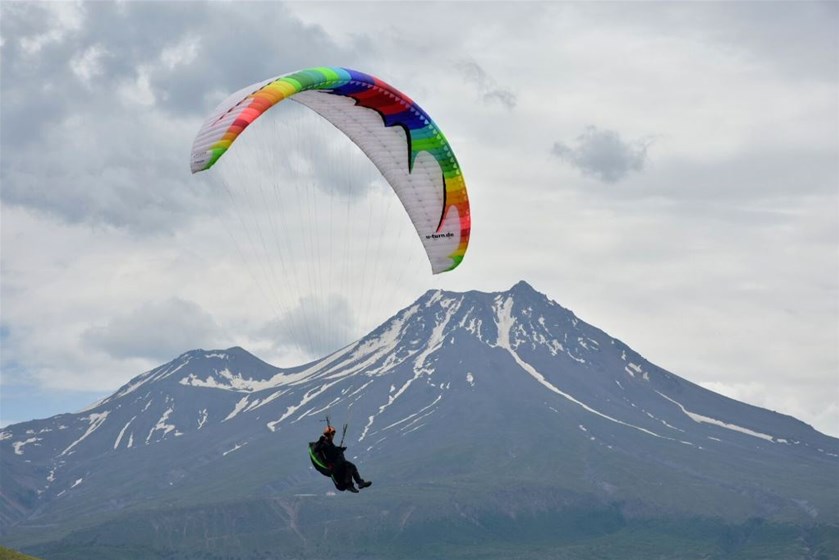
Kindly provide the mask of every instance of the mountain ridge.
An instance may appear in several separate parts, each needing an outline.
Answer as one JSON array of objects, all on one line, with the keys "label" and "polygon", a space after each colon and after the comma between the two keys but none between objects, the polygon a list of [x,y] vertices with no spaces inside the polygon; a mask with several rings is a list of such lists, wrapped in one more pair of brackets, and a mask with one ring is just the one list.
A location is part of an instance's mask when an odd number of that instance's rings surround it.
[{"label": "mountain ridge", "polygon": [[[0,432],[3,468],[0,533],[26,545],[61,542],[87,530],[100,535],[117,520],[144,516],[144,511],[223,511],[222,503],[267,503],[296,512],[282,522],[304,552],[324,525],[310,517],[315,507],[333,519],[352,505],[330,499],[331,484],[311,469],[300,447],[317,436],[327,413],[335,423],[349,422],[348,453],[375,485],[360,498],[365,519],[378,519],[395,506],[401,522],[381,521],[382,531],[397,541],[413,528],[467,519],[478,533],[496,517],[543,515],[553,519],[570,510],[595,511],[609,528],[613,522],[664,516],[697,516],[740,523],[755,517],[782,523],[839,523],[839,505],[825,489],[839,472],[839,441],[791,417],[723,397],[663,369],[522,281],[502,292],[429,290],[360,340],[316,361],[290,368],[278,368],[235,346],[225,350],[192,350],[135,378],[85,412],[9,426]],[[35,537],[33,532],[46,524],[57,527],[51,535]]]}]

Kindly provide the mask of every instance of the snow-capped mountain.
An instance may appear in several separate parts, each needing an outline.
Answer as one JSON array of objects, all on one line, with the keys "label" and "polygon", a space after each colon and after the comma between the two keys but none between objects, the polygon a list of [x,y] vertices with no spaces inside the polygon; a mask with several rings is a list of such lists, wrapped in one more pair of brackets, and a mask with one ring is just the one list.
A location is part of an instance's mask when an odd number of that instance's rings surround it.
[{"label": "snow-capped mountain", "polygon": [[[309,551],[314,534],[350,506],[344,495],[332,496],[330,483],[310,468],[304,445],[318,436],[327,414],[338,427],[347,422],[348,455],[375,484],[363,493],[363,515],[382,518],[377,530],[407,536],[413,528],[456,518],[472,527],[488,527],[486,519],[595,508],[627,518],[671,515],[742,521],[753,516],[782,522],[839,523],[836,483],[839,475],[839,443],[794,418],[725,398],[659,368],[616,339],[586,323],[524,282],[500,293],[430,291],[361,340],[318,361],[288,370],[274,367],[238,348],[192,351],[138,377],[84,412],[13,425],[0,432],[2,459],[2,530],[11,543],[66,543],[76,535],[114,535],[113,524],[148,523],[147,511],[189,511],[219,535],[242,530],[234,521],[209,523],[204,516],[247,503],[273,503],[269,517],[283,526],[283,538]],[[154,540],[169,531],[156,525]]]}]

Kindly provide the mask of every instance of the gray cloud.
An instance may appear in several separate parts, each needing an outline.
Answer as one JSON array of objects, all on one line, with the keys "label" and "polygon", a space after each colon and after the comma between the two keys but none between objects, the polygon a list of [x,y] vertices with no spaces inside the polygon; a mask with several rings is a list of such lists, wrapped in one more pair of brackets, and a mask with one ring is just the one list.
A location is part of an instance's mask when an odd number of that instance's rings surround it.
[{"label": "gray cloud", "polygon": [[259,337],[270,340],[271,344],[276,347],[297,348],[312,359],[326,355],[351,342],[355,331],[354,315],[348,301],[344,298],[334,295],[322,298],[308,296],[301,298],[297,305],[282,316],[268,324],[257,333]]},{"label": "gray cloud", "polygon": [[495,80],[476,62],[471,60],[461,60],[455,64],[456,69],[463,75],[463,77],[473,85],[483,100],[487,102],[495,102],[499,103],[510,110],[516,107],[517,101],[517,97],[514,92],[506,88],[499,86]]},{"label": "gray cloud", "polygon": [[[158,107],[177,115],[188,114],[201,117],[218,102],[214,96],[270,76],[308,66],[319,65],[336,55],[351,58],[344,49],[333,43],[320,27],[303,23],[279,3],[258,4],[245,11],[233,4],[191,3],[102,2],[77,4],[72,19],[62,15],[62,11],[49,4],[23,3],[4,8],[3,35],[4,108],[9,109],[10,98],[19,101],[22,107],[39,108],[48,101],[77,109],[86,98],[102,111],[110,110],[114,89],[122,82],[134,82],[144,76]],[[100,70],[92,81],[79,81],[70,62],[95,47],[100,51],[99,62]],[[48,85],[60,85],[60,89],[50,94]],[[41,111],[33,111],[25,116],[36,119]]]},{"label": "gray cloud", "polygon": [[224,346],[225,342],[219,327],[212,317],[197,304],[177,298],[172,298],[164,301],[147,303],[129,312],[115,315],[105,325],[88,328],[82,335],[82,342],[90,348],[103,352],[114,359],[141,358],[162,362],[180,354],[186,349],[203,347],[210,348]]},{"label": "gray cloud", "polygon": [[[177,153],[160,153],[152,165],[148,156],[130,145],[131,139],[116,138],[103,150],[90,141],[81,139],[77,142],[80,153],[55,148],[54,157],[43,158],[38,152],[20,152],[6,156],[0,174],[3,183],[2,200],[6,204],[28,208],[68,223],[84,223],[96,226],[112,226],[143,235],[173,232],[190,220],[212,210],[208,194],[189,187],[188,178]],[[77,132],[82,135],[81,127],[69,126],[59,134],[61,143]],[[115,118],[111,124],[130,126],[124,119]],[[105,142],[108,135],[103,132],[96,137]],[[102,160],[95,155],[97,151],[104,151]],[[43,147],[53,149],[48,141]]]},{"label": "gray cloud", "polygon": [[649,141],[624,141],[618,133],[612,130],[600,129],[594,126],[589,126],[584,133],[577,137],[573,146],[568,145],[557,141],[552,148],[552,153],[559,158],[568,162],[586,174],[593,176],[604,182],[614,183],[626,177],[630,172],[642,170],[647,157],[647,150],[649,146]]},{"label": "gray cloud", "polygon": [[4,4],[1,33],[3,37],[0,126],[0,180],[4,186],[0,194],[3,203],[28,208],[66,222],[120,227],[142,235],[174,232],[195,217],[212,211],[214,194],[195,187],[188,171],[188,147],[203,115],[228,94],[247,83],[303,67],[322,64],[345,51],[314,26],[302,23],[281,4],[258,4],[255,10],[224,4],[127,2],[66,4],[32,3]]}]

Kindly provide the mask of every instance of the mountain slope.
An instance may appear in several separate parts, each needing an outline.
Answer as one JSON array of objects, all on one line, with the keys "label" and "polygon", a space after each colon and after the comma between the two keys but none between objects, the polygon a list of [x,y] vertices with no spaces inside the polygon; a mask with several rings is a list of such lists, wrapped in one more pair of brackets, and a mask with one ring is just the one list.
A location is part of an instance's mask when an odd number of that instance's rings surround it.
[{"label": "mountain slope", "polygon": [[[567,531],[617,531],[629,521],[669,517],[713,519],[721,523],[745,523],[754,518],[797,526],[838,525],[839,442],[792,418],[722,397],[655,366],[626,346],[521,282],[502,293],[430,291],[361,340],[318,361],[289,370],[270,366],[237,347],[222,351],[192,351],[138,377],[85,412],[15,425],[0,432],[2,459],[2,531],[9,544],[61,543],[112,538],[116,547],[138,540],[114,528],[127,525],[148,540],[177,548],[197,535],[229,535],[231,550],[279,543],[295,554],[324,554],[323,535],[341,534],[343,541],[364,548],[388,543],[411,548],[428,533],[481,540],[504,533],[502,527],[536,528],[532,543],[549,538],[572,512],[595,520]],[[348,495],[330,496],[331,484],[309,467],[304,443],[316,438],[328,413],[336,424],[349,422],[348,454],[375,486],[350,502]],[[231,535],[259,534],[247,545]],[[172,525],[155,522],[164,515]]]}]

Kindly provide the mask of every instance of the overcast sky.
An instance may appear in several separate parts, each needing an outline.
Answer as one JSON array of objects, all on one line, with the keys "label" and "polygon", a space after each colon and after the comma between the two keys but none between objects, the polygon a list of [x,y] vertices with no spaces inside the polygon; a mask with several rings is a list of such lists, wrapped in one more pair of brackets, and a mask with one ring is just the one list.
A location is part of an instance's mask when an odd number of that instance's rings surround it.
[{"label": "overcast sky", "polygon": [[[430,289],[503,291],[521,279],[667,370],[725,395],[800,418],[828,434],[839,432],[839,4],[795,2],[689,3],[319,3],[171,2],[69,3],[5,2],[0,5],[0,138],[2,403],[2,425],[81,409],[137,375],[190,349],[241,346],[276,365],[293,365],[355,339]],[[196,177],[189,174],[189,148],[204,116],[228,94],[255,81],[306,67],[340,65],[377,75],[417,100],[447,134],[465,172],[473,215],[472,243],[460,268],[433,277],[417,241],[365,160],[308,113],[276,107],[279,122],[243,134],[241,156]],[[262,205],[233,200],[237,182],[256,184],[279,173],[297,188],[311,186],[314,207],[288,218],[278,237],[304,249],[270,269],[248,229],[260,215],[277,215]],[[322,270],[296,261],[304,255],[335,264]]]}]

